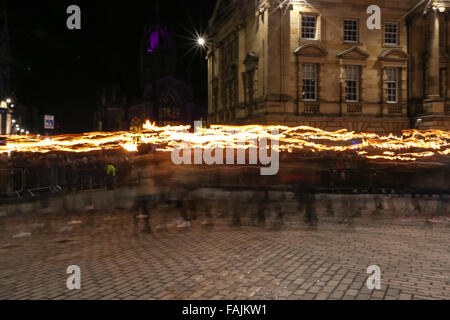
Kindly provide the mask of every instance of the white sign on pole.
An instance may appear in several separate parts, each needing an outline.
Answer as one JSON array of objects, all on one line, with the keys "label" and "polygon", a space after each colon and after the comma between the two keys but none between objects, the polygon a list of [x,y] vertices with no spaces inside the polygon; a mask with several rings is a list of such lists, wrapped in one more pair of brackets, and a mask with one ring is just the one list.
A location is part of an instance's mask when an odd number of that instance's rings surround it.
[{"label": "white sign on pole", "polygon": [[54,129],[54,115],[45,115],[44,118],[44,129]]}]

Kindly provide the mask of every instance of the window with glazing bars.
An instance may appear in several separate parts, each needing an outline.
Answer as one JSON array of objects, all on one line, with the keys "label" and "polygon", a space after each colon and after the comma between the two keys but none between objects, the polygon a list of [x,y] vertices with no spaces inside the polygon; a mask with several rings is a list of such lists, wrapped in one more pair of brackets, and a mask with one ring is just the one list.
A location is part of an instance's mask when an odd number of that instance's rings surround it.
[{"label": "window with glazing bars", "polygon": [[397,103],[398,101],[398,75],[399,73],[398,68],[388,68],[386,69],[387,89],[387,102],[392,103]]},{"label": "window with glazing bars", "polygon": [[315,16],[302,15],[302,39],[316,39],[317,23],[317,17]]},{"label": "window with glazing bars", "polygon": [[358,102],[359,96],[359,66],[346,66],[346,76],[345,80],[346,86],[346,101],[349,102]]},{"label": "window with glazing bars", "polygon": [[389,23],[385,23],[385,43],[388,44],[398,44],[398,32],[399,30],[398,23],[392,22],[387,22]]},{"label": "window with glazing bars", "polygon": [[359,35],[358,20],[352,19],[348,19],[344,20],[344,41],[357,43],[359,39]]},{"label": "window with glazing bars", "polygon": [[302,90],[303,100],[308,101],[316,101],[317,97],[317,65],[315,64],[303,64],[303,81]]}]

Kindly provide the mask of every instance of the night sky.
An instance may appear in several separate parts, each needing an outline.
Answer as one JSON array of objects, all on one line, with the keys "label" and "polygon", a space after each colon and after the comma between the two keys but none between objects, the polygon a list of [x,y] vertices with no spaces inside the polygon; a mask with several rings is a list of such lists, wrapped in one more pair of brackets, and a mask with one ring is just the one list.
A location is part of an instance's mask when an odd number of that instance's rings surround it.
[{"label": "night sky", "polygon": [[[139,91],[139,56],[143,25],[157,23],[167,26],[175,39],[178,55],[176,76],[193,87],[194,99],[206,102],[207,96],[206,62],[203,53],[191,49],[195,43],[189,38],[195,31],[205,31],[215,5],[215,0],[181,0],[161,1],[158,15],[156,1],[106,0],[67,1],[63,0],[45,1],[31,1],[15,0],[8,2],[8,13],[12,59],[12,83],[17,99],[24,105],[38,108],[41,113],[55,114],[62,132],[80,132],[92,130],[93,116],[103,85],[112,79],[119,78],[126,84],[128,92],[134,93]],[[66,12],[67,7],[73,4],[80,5],[82,30],[67,30],[66,21],[69,16]]]}]

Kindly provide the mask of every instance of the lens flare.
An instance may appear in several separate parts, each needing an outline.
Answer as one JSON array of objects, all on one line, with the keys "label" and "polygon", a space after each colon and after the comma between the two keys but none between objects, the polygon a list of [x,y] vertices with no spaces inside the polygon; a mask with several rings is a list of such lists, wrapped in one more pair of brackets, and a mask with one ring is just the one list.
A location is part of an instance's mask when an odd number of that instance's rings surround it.
[{"label": "lens flare", "polygon": [[205,39],[203,37],[199,37],[197,41],[198,45],[203,47],[206,43]]}]

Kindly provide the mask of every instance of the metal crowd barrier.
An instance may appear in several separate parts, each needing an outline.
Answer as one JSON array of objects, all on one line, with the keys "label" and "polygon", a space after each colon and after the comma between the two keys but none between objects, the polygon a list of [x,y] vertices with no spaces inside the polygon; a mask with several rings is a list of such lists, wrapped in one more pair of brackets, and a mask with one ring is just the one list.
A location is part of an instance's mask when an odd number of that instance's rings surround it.
[{"label": "metal crowd barrier", "polygon": [[9,169],[0,169],[0,195],[14,194],[19,193],[24,191],[25,187],[25,180],[24,169],[16,168]]},{"label": "metal crowd barrier", "polygon": [[96,190],[105,188],[106,184],[106,177],[105,170],[101,169],[82,169],[77,172],[78,177],[78,181],[75,181],[75,189],[79,191],[83,191]]},{"label": "metal crowd barrier", "polygon": [[[75,168],[63,166],[46,167],[33,166],[26,168],[9,168],[0,170],[0,200],[11,200],[27,198],[47,198],[52,195],[64,192],[77,192],[101,190],[111,186],[111,180],[107,177],[105,168],[85,168],[79,167]],[[439,189],[433,190],[414,185],[408,180],[408,174],[392,176],[389,172],[369,170],[350,169],[338,170],[331,169],[319,171],[309,174],[293,174],[293,181],[275,180],[269,189],[288,188],[302,192],[349,193],[412,193],[421,194],[442,193]],[[126,164],[117,166],[116,174],[113,184],[113,188],[139,184],[138,176],[132,173],[132,167]],[[251,182],[241,186],[235,183],[228,184],[221,181],[219,176],[219,180],[214,179],[202,187],[213,187],[248,190],[266,190],[269,186],[255,184]]]},{"label": "metal crowd barrier", "polygon": [[[62,167],[39,167],[17,168],[0,169],[0,200],[12,200],[16,199],[45,197],[65,191],[88,191],[105,189],[107,186],[107,179],[106,170],[102,168],[94,168],[90,169],[78,168],[74,169]],[[117,168],[114,186],[122,186],[131,183],[130,177],[131,167],[121,166]]]},{"label": "metal crowd barrier", "polygon": [[[74,189],[78,191],[85,191],[105,189],[108,185],[106,171],[104,168],[99,169],[95,169],[81,169],[77,170],[76,175],[76,180],[74,184]],[[122,186],[133,183],[130,178],[131,167],[123,166],[117,166],[116,169],[116,175],[114,179],[114,186]]]}]

